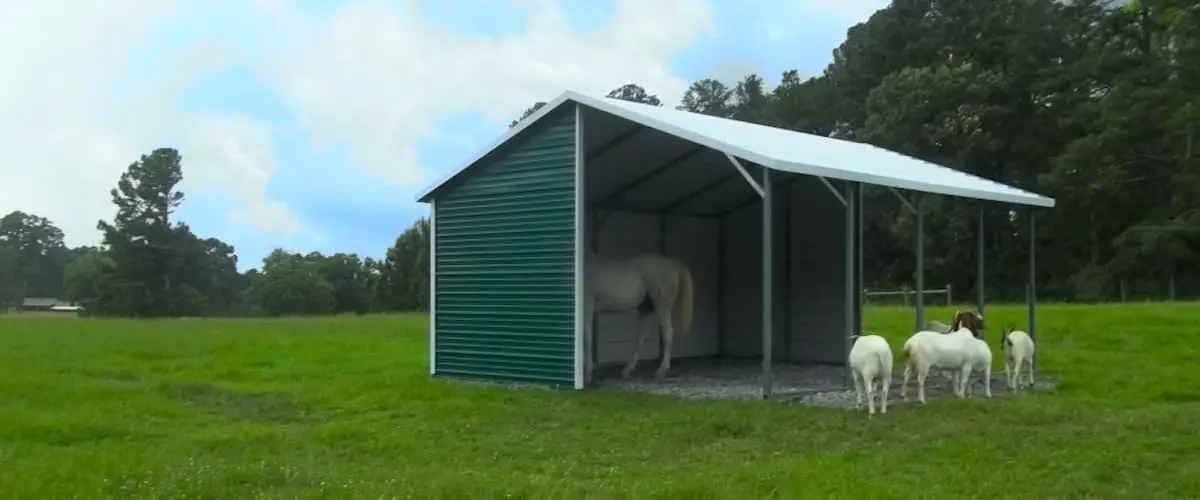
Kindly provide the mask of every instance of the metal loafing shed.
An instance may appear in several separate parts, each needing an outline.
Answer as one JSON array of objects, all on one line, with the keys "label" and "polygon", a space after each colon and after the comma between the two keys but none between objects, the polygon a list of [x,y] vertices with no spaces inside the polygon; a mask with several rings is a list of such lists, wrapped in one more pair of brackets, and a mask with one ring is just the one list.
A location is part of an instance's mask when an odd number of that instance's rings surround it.
[{"label": "metal loafing shed", "polygon": [[[845,364],[849,336],[861,327],[861,184],[873,184],[890,188],[922,220],[919,209],[900,190],[1023,205],[1031,207],[1054,207],[1050,198],[869,145],[732,120],[567,91],[512,128],[497,141],[417,197],[431,206],[430,374],[438,376],[536,383],[581,389],[588,385],[589,364],[623,361],[632,347],[631,320],[598,316],[594,339],[584,339],[583,267],[588,249],[621,256],[655,250],[683,259],[694,272],[696,314],[691,333],[677,339],[676,357],[742,356],[762,358],[764,398],[772,392],[772,360]],[[917,230],[918,280],[923,273],[923,238]],[[1034,331],[1033,297],[1030,293],[1030,333]],[[918,300],[918,325],[924,324],[923,310]]]}]

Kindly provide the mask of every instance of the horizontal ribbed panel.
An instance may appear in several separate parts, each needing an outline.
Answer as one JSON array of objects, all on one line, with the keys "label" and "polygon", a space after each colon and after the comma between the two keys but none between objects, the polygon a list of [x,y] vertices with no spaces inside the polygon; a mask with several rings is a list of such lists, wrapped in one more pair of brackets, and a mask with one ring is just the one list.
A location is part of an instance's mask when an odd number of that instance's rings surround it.
[{"label": "horizontal ribbed panel", "polygon": [[438,195],[435,205],[436,288],[435,349],[437,375],[572,386],[574,382],[574,278],[575,134],[574,112],[546,118],[547,126],[505,149],[500,156],[475,169],[460,184]]}]

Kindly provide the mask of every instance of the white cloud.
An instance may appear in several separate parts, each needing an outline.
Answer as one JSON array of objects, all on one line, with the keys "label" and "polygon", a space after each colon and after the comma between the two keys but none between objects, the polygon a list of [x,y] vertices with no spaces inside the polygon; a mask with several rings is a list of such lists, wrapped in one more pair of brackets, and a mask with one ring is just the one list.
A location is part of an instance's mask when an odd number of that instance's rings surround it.
[{"label": "white cloud", "polygon": [[524,0],[512,2],[529,9],[527,28],[518,34],[494,37],[468,37],[422,22],[416,2],[405,2],[403,12],[380,1],[361,1],[339,8],[326,18],[313,19],[277,0],[259,2],[281,31],[277,45],[259,62],[274,87],[289,101],[307,129],[323,144],[347,144],[356,165],[403,187],[413,187],[425,181],[415,146],[419,140],[434,138],[434,118],[480,109],[491,122],[504,123],[536,100],[548,100],[567,88],[600,94],[625,83],[637,82],[667,102],[676,102],[688,84],[670,71],[670,57],[690,45],[697,35],[713,26],[711,8],[699,0],[616,0],[614,16],[608,25],[590,32],[573,32],[565,11],[553,0]]},{"label": "white cloud", "polygon": [[874,12],[887,6],[889,2],[885,0],[804,0],[808,5],[819,12],[828,13],[847,21],[854,23],[866,21]]},{"label": "white cloud", "polygon": [[[549,99],[566,88],[599,94],[627,82],[638,82],[667,102],[675,102],[688,84],[670,71],[670,58],[713,25],[711,9],[702,0],[618,0],[612,21],[597,31],[575,32],[557,2],[545,0],[512,1],[530,10],[529,23],[518,35],[470,38],[423,22],[415,2],[355,1],[313,17],[286,0],[199,3],[170,0],[45,0],[38,2],[5,1],[0,28],[0,132],[0,211],[19,209],[49,217],[67,233],[69,245],[97,243],[95,220],[113,215],[108,191],[128,164],[157,146],[178,146],[185,160],[185,191],[192,195],[212,188],[239,203],[226,215],[260,230],[304,231],[287,207],[266,197],[266,186],[277,165],[271,153],[268,125],[238,114],[238,110],[180,111],[173,101],[206,70],[246,63],[255,68],[290,107],[318,145],[345,145],[356,167],[379,175],[400,187],[413,187],[424,180],[415,147],[419,140],[433,138],[436,118],[479,109],[490,120],[503,124],[534,101]],[[146,52],[146,45],[183,23],[201,23],[206,37],[197,45]],[[243,40],[222,31],[229,22],[248,29],[258,47],[238,46]],[[155,67],[155,74],[132,73],[131,68]]]},{"label": "white cloud", "polygon": [[[282,230],[291,232],[302,229],[299,222],[283,203],[266,199],[263,194],[276,167],[266,126],[258,121],[237,114],[213,112],[201,114],[189,122],[182,139],[186,150],[195,152],[183,160],[192,174],[185,179],[192,192],[211,190],[228,194],[240,206],[226,213],[232,221],[249,223],[262,232]],[[228,182],[235,178],[238,182]]]},{"label": "white cloud", "polygon": [[[111,218],[114,210],[108,193],[129,163],[158,146],[176,146],[185,157],[185,192],[196,178],[210,178],[233,189],[242,213],[261,228],[288,229],[296,227],[283,208],[265,199],[263,173],[269,174],[274,162],[261,140],[263,132],[243,117],[229,120],[242,126],[224,126],[198,115],[178,112],[173,100],[205,70],[226,66],[238,56],[227,45],[201,44],[178,51],[162,50],[145,45],[191,13],[179,10],[184,5],[168,0],[113,0],[105,1],[5,2],[0,22],[0,87],[0,163],[0,211],[21,210],[48,217],[66,232],[68,245],[96,244],[100,236],[94,227],[98,218]],[[236,162],[228,161],[244,144],[254,144],[257,152]],[[152,67],[155,74],[138,74]],[[212,160],[188,162],[188,158]]]}]

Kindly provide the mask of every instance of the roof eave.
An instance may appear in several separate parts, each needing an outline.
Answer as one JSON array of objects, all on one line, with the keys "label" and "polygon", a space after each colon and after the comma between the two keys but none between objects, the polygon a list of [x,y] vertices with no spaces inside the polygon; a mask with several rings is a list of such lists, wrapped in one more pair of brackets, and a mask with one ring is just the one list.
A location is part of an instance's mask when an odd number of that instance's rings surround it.
[{"label": "roof eave", "polygon": [[[917,181],[901,180],[879,176],[866,172],[849,172],[808,164],[787,162],[782,164],[788,166],[784,171],[794,173],[890,187],[946,196],[953,196],[978,200],[1051,208],[1055,207],[1055,200],[1050,198],[1010,186],[1005,186],[1020,192],[1020,194],[1008,194],[983,191],[972,189],[956,189],[938,184],[931,184]],[[779,170],[778,166],[772,165],[771,168]]]}]

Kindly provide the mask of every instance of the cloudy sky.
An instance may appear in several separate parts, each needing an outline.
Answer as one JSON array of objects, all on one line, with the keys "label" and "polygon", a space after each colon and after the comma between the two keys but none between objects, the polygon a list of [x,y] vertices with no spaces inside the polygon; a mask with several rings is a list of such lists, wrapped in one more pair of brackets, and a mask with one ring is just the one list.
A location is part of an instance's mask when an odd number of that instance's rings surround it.
[{"label": "cloudy sky", "polygon": [[693,79],[710,76],[729,81],[755,71],[771,82],[792,67],[807,75],[821,71],[849,27],[887,3],[881,0],[109,0],[0,0],[0,177],[0,214],[17,209],[48,217],[66,232],[68,245],[98,244],[97,220],[115,214],[108,193],[129,163],[156,147],[175,147],[183,154],[186,200],[178,215],[200,235],[220,238],[236,246],[243,268],[253,267],[274,247],[379,256],[401,230],[429,208],[413,201],[414,194],[493,140],[533,101],[551,99],[566,88],[597,95],[628,82],[637,82],[672,106]]}]

